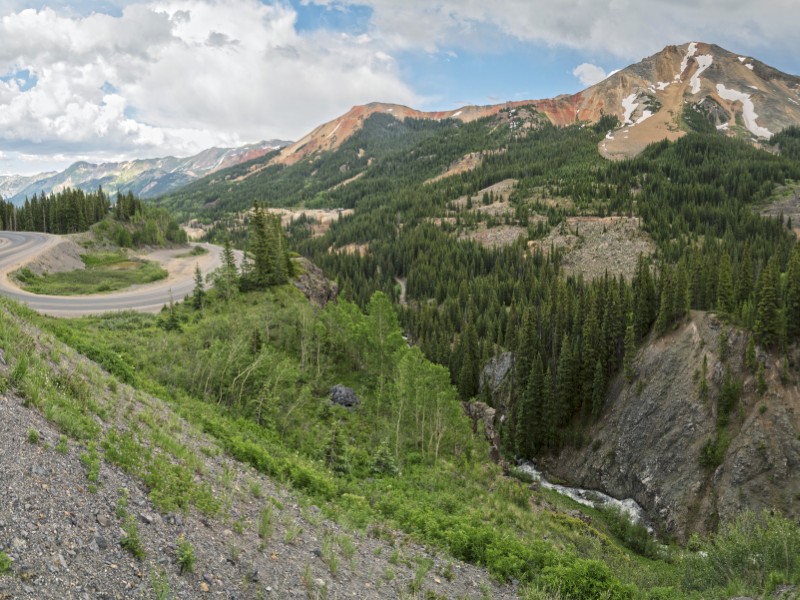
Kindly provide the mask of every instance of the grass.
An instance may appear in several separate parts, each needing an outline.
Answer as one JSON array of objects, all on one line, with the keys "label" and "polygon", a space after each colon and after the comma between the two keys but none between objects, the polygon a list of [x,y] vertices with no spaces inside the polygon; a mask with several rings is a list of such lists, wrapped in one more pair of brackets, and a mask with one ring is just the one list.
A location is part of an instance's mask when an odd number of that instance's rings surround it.
[{"label": "grass", "polygon": [[13,562],[11,558],[4,552],[0,551],[0,575],[8,573],[11,569]]},{"label": "grass", "polygon": [[[146,482],[158,506],[220,511],[202,477],[195,481],[199,459],[178,442],[181,426],[174,417],[158,412],[145,393],[165,399],[193,427],[211,437],[208,453],[220,451],[293,488],[310,527],[320,527],[325,516],[358,530],[406,531],[411,538],[462,560],[484,566],[498,578],[532,585],[539,597],[557,597],[557,590],[568,590],[577,597],[593,597],[598,582],[622,597],[645,596],[645,590],[669,590],[657,597],[724,597],[729,581],[723,569],[703,578],[704,562],[693,566],[701,576],[689,577],[684,553],[676,550],[674,559],[655,558],[640,532],[612,514],[592,511],[590,524],[567,513],[582,508],[550,491],[530,489],[525,483],[503,477],[498,467],[490,463],[481,440],[459,437],[446,457],[435,462],[413,451],[404,452],[400,473],[365,476],[371,467],[369,450],[382,440],[378,410],[391,408],[391,397],[376,405],[377,379],[371,371],[336,363],[353,351],[334,344],[351,343],[337,310],[357,320],[343,305],[321,312],[317,328],[331,327],[328,344],[335,354],[301,353],[295,349],[304,326],[298,315],[307,308],[290,290],[234,298],[223,310],[212,300],[201,315],[180,304],[176,309],[184,331],[165,331],[158,316],[122,314],[66,322],[33,316],[18,306],[11,310],[39,323],[104,366],[111,375],[134,386],[139,408],[129,413],[127,429],[92,433],[105,458]],[[91,404],[93,376],[88,372],[88,390],[75,378],[44,376],[46,354],[14,319],[1,319],[0,346],[7,347],[8,382],[35,406],[43,406],[64,393],[67,422],[107,412],[129,410],[113,404]],[[765,538],[789,551],[772,557],[741,586],[743,591],[760,594],[768,583],[800,576],[797,563],[792,562],[797,526],[783,521],[769,521]],[[352,540],[327,533],[320,535],[324,562],[334,577],[341,561],[356,556]],[[699,545],[725,565],[747,555],[747,535],[733,535]],[[352,385],[362,394],[363,410],[337,411],[323,399],[333,381]],[[338,441],[347,471],[335,475],[327,465],[331,447],[331,430],[348,431]],[[263,541],[272,535],[275,516],[269,500],[256,525]],[[256,394],[241,393],[242,378],[234,378],[254,363]],[[250,416],[247,398],[263,399],[262,425]],[[298,523],[286,525],[285,541],[290,543],[302,534]],[[220,485],[231,487],[234,472],[222,472]],[[259,339],[254,353],[253,331],[269,331]],[[107,390],[107,374],[95,384]],[[264,491],[251,486],[250,494],[257,498]],[[236,384],[225,388],[225,372]],[[425,565],[418,563],[421,587]],[[33,375],[39,387],[27,383]],[[51,392],[47,386],[61,379]],[[772,534],[782,527],[786,535]],[[279,378],[283,370],[292,377]]]},{"label": "grass", "polygon": [[37,275],[26,268],[17,271],[16,278],[23,289],[32,293],[61,296],[82,295],[116,291],[136,285],[150,283],[166,278],[169,273],[154,262],[132,259],[121,253],[85,254],[82,258],[86,265],[85,269],[59,273]]}]

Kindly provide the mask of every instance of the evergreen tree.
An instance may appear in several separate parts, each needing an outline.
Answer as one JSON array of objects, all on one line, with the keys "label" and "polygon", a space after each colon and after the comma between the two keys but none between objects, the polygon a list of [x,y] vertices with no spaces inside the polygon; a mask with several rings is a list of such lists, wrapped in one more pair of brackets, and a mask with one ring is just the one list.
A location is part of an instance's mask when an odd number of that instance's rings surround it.
[{"label": "evergreen tree", "polygon": [[731,316],[734,311],[734,292],[730,260],[727,252],[723,250],[720,259],[718,268],[717,289],[716,308],[719,313],[726,316]]},{"label": "evergreen tree", "polygon": [[774,347],[780,340],[780,310],[778,300],[777,263],[774,257],[762,271],[760,275],[758,285],[756,322],[755,320],[754,331],[758,343],[766,347]]},{"label": "evergreen tree", "polygon": [[753,269],[752,258],[749,239],[745,243],[738,271],[737,288],[737,300],[740,305],[748,300],[753,290]]},{"label": "evergreen tree", "polygon": [[195,286],[193,292],[193,307],[197,310],[201,310],[204,304],[206,292],[205,292],[203,276],[198,264],[196,264],[194,278]]},{"label": "evergreen tree", "polygon": [[467,399],[471,398],[477,395],[478,391],[478,383],[480,368],[480,360],[478,338],[474,325],[471,320],[467,324],[465,332],[462,335],[462,363],[459,381],[459,391],[462,398]]},{"label": "evergreen tree", "polygon": [[786,276],[786,284],[787,286],[785,308],[786,320],[786,328],[787,338],[791,343],[800,340],[800,244],[796,244],[792,253],[789,263]]},{"label": "evergreen tree", "polygon": [[594,419],[598,418],[602,411],[605,395],[606,380],[605,375],[605,371],[600,361],[597,361],[594,371],[594,382],[592,402],[592,415]]},{"label": "evergreen tree", "polygon": [[557,408],[555,395],[553,392],[551,367],[548,365],[545,374],[542,394],[543,414],[544,447],[549,450],[555,449],[558,440],[557,431],[558,408]]},{"label": "evergreen tree", "polygon": [[557,426],[563,426],[567,424],[573,412],[574,408],[573,404],[575,400],[573,392],[574,387],[573,383],[575,374],[574,372],[572,351],[570,343],[566,333],[562,340],[561,348],[557,370],[556,381],[556,397],[558,414],[557,421]]},{"label": "evergreen tree", "polygon": [[626,329],[624,344],[625,349],[623,365],[625,379],[629,384],[633,381],[635,374],[635,366],[634,364],[637,350],[636,343],[636,339],[633,324],[631,322]]}]

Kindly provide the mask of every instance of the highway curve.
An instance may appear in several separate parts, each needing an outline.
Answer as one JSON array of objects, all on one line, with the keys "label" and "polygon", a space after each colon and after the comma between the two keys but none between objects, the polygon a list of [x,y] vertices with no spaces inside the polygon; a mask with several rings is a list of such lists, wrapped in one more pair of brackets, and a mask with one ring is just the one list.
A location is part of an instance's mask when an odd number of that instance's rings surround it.
[{"label": "highway curve", "polygon": [[205,276],[221,265],[222,248],[209,244],[201,244],[209,250],[208,254],[177,259],[174,255],[186,253],[186,248],[158,251],[148,258],[160,260],[170,274],[167,279],[149,284],[136,286],[112,293],[77,296],[54,296],[33,294],[22,290],[10,280],[9,274],[25,265],[42,253],[59,244],[62,240],[58,236],[40,233],[0,231],[0,294],[14,299],[41,313],[61,317],[73,317],[129,310],[156,313],[173,298],[175,302],[183,300],[186,295],[191,294],[194,287],[194,270],[197,263]]}]

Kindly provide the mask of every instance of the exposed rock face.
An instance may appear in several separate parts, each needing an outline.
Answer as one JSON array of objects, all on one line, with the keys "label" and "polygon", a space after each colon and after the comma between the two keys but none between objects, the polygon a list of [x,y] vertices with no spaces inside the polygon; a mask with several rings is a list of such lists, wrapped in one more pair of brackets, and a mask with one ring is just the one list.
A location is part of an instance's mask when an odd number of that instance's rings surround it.
[{"label": "exposed rock face", "polygon": [[483,432],[491,447],[490,452],[490,456],[494,462],[500,462],[500,435],[496,426],[496,421],[497,411],[493,408],[482,402],[478,401],[464,403],[464,407],[466,414],[473,420],[473,432],[477,434],[479,421],[482,424]]},{"label": "exposed rock face", "polygon": [[492,357],[484,366],[480,376],[480,386],[481,392],[488,385],[488,390],[492,397],[498,397],[502,391],[510,382],[508,378],[513,367],[514,359],[512,352],[504,352],[502,354]]},{"label": "exposed rock face", "polygon": [[[603,419],[588,433],[594,442],[580,449],[565,449],[558,458],[545,461],[547,470],[582,487],[600,489],[616,497],[632,497],[672,534],[683,540],[693,531],[705,532],[744,509],[777,508],[789,517],[800,517],[800,395],[796,372],[784,371],[785,385],[781,381],[781,361],[772,355],[762,354],[767,367],[768,392],[762,397],[757,394],[755,377],[745,371],[742,360],[748,335],[723,324],[712,314],[693,313],[692,318],[676,331],[643,347],[637,357],[637,377],[630,386],[618,380],[610,387]],[[704,444],[716,437],[719,392],[725,369],[743,379],[743,392],[724,429],[731,442],[717,468],[702,466],[699,461]],[[704,402],[699,393],[703,357],[707,360],[708,399]],[[727,334],[727,357],[724,362],[719,350],[722,331]]]},{"label": "exposed rock face", "polygon": [[351,408],[360,405],[360,400],[353,390],[340,384],[332,387],[329,393],[332,403],[342,406],[346,408]]},{"label": "exposed rock face", "polygon": [[327,302],[336,300],[338,293],[337,285],[326,278],[322,270],[310,261],[305,258],[299,258],[295,260],[302,268],[305,271],[291,283],[298,289],[312,302],[320,307],[324,307]]}]

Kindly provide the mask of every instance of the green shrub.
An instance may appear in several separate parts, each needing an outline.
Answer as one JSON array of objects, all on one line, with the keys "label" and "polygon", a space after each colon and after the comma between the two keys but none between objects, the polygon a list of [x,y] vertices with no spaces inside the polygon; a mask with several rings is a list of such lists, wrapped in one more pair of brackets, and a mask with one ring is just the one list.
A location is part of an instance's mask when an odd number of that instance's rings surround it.
[{"label": "green shrub", "polygon": [[39,441],[39,432],[33,428],[29,428],[27,434],[27,439],[30,444],[34,445],[38,445]]},{"label": "green shrub", "polygon": [[800,577],[800,525],[768,511],[759,514],[746,512],[723,526],[718,534],[702,545],[702,550],[687,557],[683,563],[684,585],[689,589],[704,590],[714,587],[723,588],[732,584],[741,584],[749,591],[759,595],[766,589],[767,584],[790,583]]},{"label": "green shrub", "polygon": [[4,552],[0,551],[0,575],[7,573],[11,570],[13,560]]},{"label": "green shrub", "polygon": [[196,559],[191,542],[182,535],[177,539],[177,557],[180,573],[192,573]]},{"label": "green shrub", "polygon": [[140,560],[144,558],[145,552],[139,534],[135,517],[131,515],[127,515],[123,526],[124,534],[120,541],[120,545],[127,551],[131,553],[134,557]]},{"label": "green shrub", "polygon": [[571,564],[545,567],[540,578],[540,584],[549,592],[571,600],[596,600],[602,598],[611,600],[633,598],[634,590],[629,586],[623,585],[612,573],[606,564],[596,560],[583,560],[579,559]]}]

